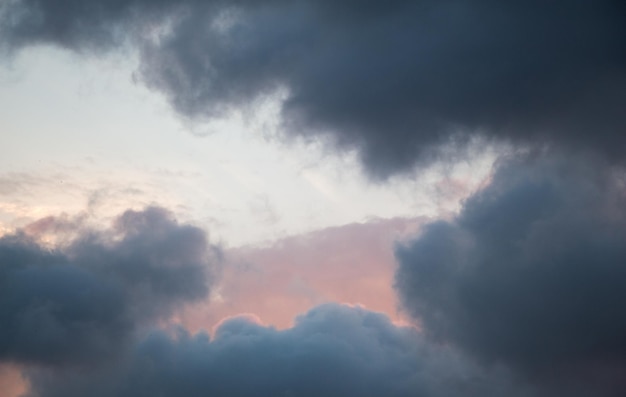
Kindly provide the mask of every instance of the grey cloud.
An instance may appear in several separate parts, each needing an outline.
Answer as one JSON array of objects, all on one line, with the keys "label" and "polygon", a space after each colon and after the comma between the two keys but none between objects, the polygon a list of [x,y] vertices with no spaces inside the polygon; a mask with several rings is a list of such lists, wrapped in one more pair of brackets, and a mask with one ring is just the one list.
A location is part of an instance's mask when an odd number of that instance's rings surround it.
[{"label": "grey cloud", "polygon": [[324,136],[340,148],[356,149],[370,173],[380,178],[435,158],[441,144],[464,144],[472,134],[518,143],[546,143],[596,150],[615,159],[623,157],[626,97],[626,8],[621,1],[519,1],[497,2],[487,0],[334,2],[326,1],[155,1],[51,1],[21,0],[5,10],[4,32],[10,42],[46,41],[77,49],[84,42],[101,41],[102,30],[110,36],[122,32],[138,37],[142,26],[157,25],[167,19],[172,24],[160,40],[140,40],[143,55],[139,74],[148,85],[165,93],[174,107],[183,115],[202,118],[222,112],[233,106],[246,105],[284,86],[289,92],[282,112],[287,134]]},{"label": "grey cloud", "polygon": [[397,249],[397,258],[400,264],[396,277],[396,285],[405,308],[421,322],[426,332],[437,339],[457,346],[483,362],[505,364],[525,375],[543,382],[569,385],[584,395],[623,395],[625,391],[626,345],[626,198],[624,170],[612,168],[592,159],[551,159],[535,158],[513,159],[499,167],[490,185],[467,200],[457,220],[434,222],[414,241]]},{"label": "grey cloud", "polygon": [[167,10],[173,11],[175,3],[170,1],[122,0],[95,1],[65,0],[8,0],[0,6],[0,30],[3,34],[5,43],[11,50],[25,45],[50,43],[79,50],[88,49],[99,49],[119,44],[130,35],[133,29],[159,20]]},{"label": "grey cloud", "polygon": [[182,305],[206,297],[218,265],[217,249],[208,244],[204,231],[191,226],[179,225],[168,212],[159,208],[149,208],[142,212],[128,211],[117,219],[114,230],[99,232],[83,230],[69,246],[48,250],[21,233],[0,238],[0,360],[26,364],[60,365],[95,364],[118,354],[131,340],[137,331],[171,315],[174,309]]},{"label": "grey cloud", "polygon": [[288,132],[298,134],[323,133],[338,146],[358,150],[365,165],[374,176],[383,176],[435,158],[441,145],[452,143],[461,144],[478,131],[486,136],[525,142],[557,142],[575,146],[589,145],[615,156],[622,156],[624,121],[626,57],[622,50],[626,43],[623,9],[612,2],[577,3],[509,2],[424,1],[369,5],[336,6],[326,2],[294,2],[239,8],[227,30],[205,23],[207,16],[196,14],[174,26],[172,34],[146,50],[142,70],[148,84],[166,92],[175,108],[187,115],[206,115],[230,105],[238,105],[285,85],[290,92],[282,110]]},{"label": "grey cloud", "polygon": [[329,303],[313,309],[299,318],[294,327],[283,331],[251,323],[243,319],[229,320],[218,329],[214,341],[205,334],[191,336],[181,329],[173,336],[163,332],[156,332],[137,344],[124,362],[107,371],[47,372],[30,373],[34,388],[31,395],[41,397],[68,397],[88,395],[98,397],[185,396],[189,397],[210,395],[250,397],[271,396],[310,397],[317,396],[422,396],[437,397],[461,395],[478,396],[523,395],[523,390],[513,390],[513,384],[504,373],[496,373],[494,378],[486,378],[481,370],[472,366],[445,347],[429,345],[412,329],[393,326],[385,315]]}]

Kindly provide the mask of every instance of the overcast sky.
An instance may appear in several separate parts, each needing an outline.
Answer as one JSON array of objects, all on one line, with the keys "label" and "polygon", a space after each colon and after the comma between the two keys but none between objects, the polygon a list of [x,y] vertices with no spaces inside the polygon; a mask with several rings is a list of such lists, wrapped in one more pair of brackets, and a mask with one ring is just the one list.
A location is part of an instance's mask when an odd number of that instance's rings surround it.
[{"label": "overcast sky", "polygon": [[622,396],[626,394],[626,77],[626,8],[615,1],[391,1],[5,0],[0,8],[0,397],[145,396],[417,396]]}]

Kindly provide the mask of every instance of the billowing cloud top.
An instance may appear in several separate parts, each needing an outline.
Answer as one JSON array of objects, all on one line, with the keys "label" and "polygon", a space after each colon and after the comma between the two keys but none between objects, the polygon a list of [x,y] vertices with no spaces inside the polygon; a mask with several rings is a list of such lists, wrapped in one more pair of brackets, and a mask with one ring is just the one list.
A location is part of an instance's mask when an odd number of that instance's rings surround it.
[{"label": "billowing cloud top", "polygon": [[93,364],[116,355],[138,330],[170,316],[174,309],[186,303],[206,297],[213,280],[218,263],[216,248],[209,245],[203,231],[195,227],[178,225],[169,213],[159,208],[150,208],[142,212],[128,211],[118,218],[113,229],[106,232],[84,231],[66,247],[51,250],[43,247],[22,233],[1,237],[0,245],[0,361],[52,365]]},{"label": "billowing cloud top", "polygon": [[331,1],[167,1],[124,0],[108,1],[16,0],[6,3],[0,12],[1,33],[5,44],[13,48],[32,43],[52,43],[78,50],[101,48],[131,36],[142,50],[140,74],[147,84],[165,93],[174,107],[185,116],[211,116],[233,106],[241,106],[280,90],[287,91],[282,113],[288,133],[300,135],[321,134],[339,147],[356,149],[372,176],[385,176],[434,158],[442,144],[465,141],[471,134],[523,143],[554,143],[595,149],[614,158],[623,157],[626,98],[626,8],[621,1],[518,1],[496,2],[486,0],[337,2]]},{"label": "billowing cloud top", "polygon": [[333,397],[364,396],[423,396],[439,397],[459,395],[470,396],[523,396],[524,390],[514,390],[505,373],[496,372],[494,378],[487,378],[484,373],[447,349],[425,343],[414,329],[394,326],[386,316],[362,309],[333,304],[328,304],[313,309],[299,318],[294,327],[280,332],[242,319],[229,320],[220,327],[213,342],[205,333],[191,336],[184,331],[172,336],[162,332],[154,333],[135,346],[123,363],[104,370],[81,372],[45,371],[32,374],[36,395],[42,397],[68,397],[89,395],[94,397],[183,396],[191,397],[212,395],[250,397],[265,396]]}]

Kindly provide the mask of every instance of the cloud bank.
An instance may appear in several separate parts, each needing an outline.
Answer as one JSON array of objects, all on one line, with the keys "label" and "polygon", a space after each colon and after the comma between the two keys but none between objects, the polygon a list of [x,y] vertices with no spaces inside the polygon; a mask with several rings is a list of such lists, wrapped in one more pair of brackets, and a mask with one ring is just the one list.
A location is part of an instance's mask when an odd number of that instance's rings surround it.
[{"label": "cloud bank", "polygon": [[514,391],[505,373],[498,373],[497,381],[486,378],[484,374],[447,349],[424,343],[420,335],[412,329],[394,326],[386,316],[359,308],[330,304],[315,308],[298,318],[294,327],[280,331],[240,319],[229,320],[219,328],[213,341],[205,334],[190,335],[182,330],[173,336],[163,332],[156,332],[144,339],[131,350],[123,363],[105,370],[75,372],[41,371],[30,374],[35,397],[68,397],[89,395],[97,397],[154,396],[172,397],[183,395],[190,397],[212,395],[235,396],[343,396],[411,396],[420,395],[438,397],[458,395],[471,396],[498,396],[502,395],[523,396],[522,390]]},{"label": "cloud bank", "polygon": [[486,0],[334,2],[326,1],[168,1],[120,0],[112,1],[12,0],[0,10],[0,28],[5,46],[16,48],[35,43],[50,43],[81,51],[108,48],[130,38],[141,51],[140,79],[165,94],[175,109],[184,116],[204,118],[255,102],[278,91],[287,92],[281,112],[288,135],[325,137],[337,147],[357,151],[370,175],[381,178],[437,158],[442,145],[462,144],[474,136],[522,144],[552,144],[593,150],[615,159],[623,159],[626,97],[626,8],[620,1],[523,1],[495,2]]},{"label": "cloud bank", "polygon": [[582,395],[621,395],[625,392],[626,345],[623,340],[626,330],[626,177],[623,169],[614,169],[588,158],[586,162],[560,158],[524,158],[510,160],[498,168],[490,185],[466,201],[463,211],[454,221],[431,223],[413,243],[398,248],[397,257],[400,266],[396,276],[396,285],[405,308],[421,323],[425,332],[437,340],[457,346],[481,362],[504,364],[535,380],[588,387],[587,394],[583,394],[580,387],[572,388]]},{"label": "cloud bank", "polygon": [[110,230],[102,232],[83,230],[71,243],[56,249],[46,248],[22,232],[0,238],[0,361],[21,364],[56,366],[93,365],[104,360],[115,358],[135,336],[136,332],[168,318],[177,308],[206,297],[213,282],[219,261],[217,248],[209,245],[202,230],[191,226],[179,225],[170,213],[160,208],[149,208],[143,211],[128,211],[116,219],[114,226]]}]

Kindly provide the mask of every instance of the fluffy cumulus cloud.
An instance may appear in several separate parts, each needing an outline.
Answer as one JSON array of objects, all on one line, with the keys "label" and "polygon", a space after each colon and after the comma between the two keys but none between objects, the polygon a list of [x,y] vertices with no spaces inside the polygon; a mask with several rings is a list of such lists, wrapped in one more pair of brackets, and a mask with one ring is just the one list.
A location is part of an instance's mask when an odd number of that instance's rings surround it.
[{"label": "fluffy cumulus cloud", "polygon": [[420,321],[425,331],[436,339],[459,347],[483,363],[502,363],[537,381],[577,386],[577,391],[588,390],[588,395],[623,395],[626,391],[626,342],[626,196],[625,172],[593,162],[540,158],[518,158],[500,166],[489,186],[466,201],[463,211],[454,221],[433,223],[413,242],[398,249],[397,255],[400,265],[396,278],[396,284],[405,307]]},{"label": "fluffy cumulus cloud", "polygon": [[511,381],[504,372],[491,379],[448,349],[424,343],[420,335],[412,329],[394,326],[386,316],[359,308],[330,304],[317,307],[298,318],[295,327],[281,331],[259,325],[244,319],[229,320],[218,329],[214,341],[205,334],[190,335],[183,331],[173,334],[156,332],[134,346],[122,364],[104,370],[75,372],[39,372],[31,374],[34,397],[68,397],[89,395],[97,397],[154,396],[170,397],[183,395],[188,397],[213,395],[249,397],[266,396],[413,396],[417,395],[435,397],[462,395],[467,396],[523,396],[525,390],[513,390]]},{"label": "fluffy cumulus cloud", "polygon": [[150,208],[140,212],[128,211],[119,217],[111,230],[100,232],[84,230],[69,243],[54,249],[46,248],[23,232],[0,237],[0,361],[49,366],[70,366],[95,364],[119,354],[142,327],[153,326],[155,322],[167,319],[178,307],[205,297],[209,291],[219,260],[218,249],[208,244],[204,231],[191,226],[179,225],[168,212],[159,208]]},{"label": "fluffy cumulus cloud", "polygon": [[135,38],[142,53],[140,75],[147,84],[165,93],[174,107],[185,116],[207,117],[280,91],[286,92],[282,113],[288,133],[300,135],[320,134],[339,147],[357,150],[370,174],[380,177],[404,170],[436,157],[442,144],[463,143],[473,134],[514,142],[563,144],[574,147],[590,147],[614,158],[623,157],[626,97],[626,27],[624,2],[610,0],[588,1],[510,1],[506,2],[455,0],[341,2],[329,1],[169,1],[119,0],[113,1],[11,0],[1,12],[3,42],[13,47],[43,41],[81,50],[118,42],[125,37]]}]

